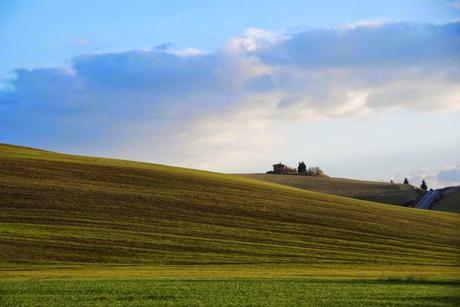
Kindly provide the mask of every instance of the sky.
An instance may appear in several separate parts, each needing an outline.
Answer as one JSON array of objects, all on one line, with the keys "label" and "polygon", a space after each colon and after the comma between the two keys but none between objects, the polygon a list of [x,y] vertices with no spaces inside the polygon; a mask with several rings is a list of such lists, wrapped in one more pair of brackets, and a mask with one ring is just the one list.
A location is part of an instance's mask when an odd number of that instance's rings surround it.
[{"label": "sky", "polygon": [[58,151],[146,161],[229,173],[264,172],[280,161],[295,167],[302,160],[309,166],[319,165],[330,176],[401,182],[405,176],[416,185],[424,178],[431,187],[460,185],[460,1],[441,0],[371,1],[358,0],[286,1],[96,1],[95,0],[0,1],[0,142],[44,148]]}]

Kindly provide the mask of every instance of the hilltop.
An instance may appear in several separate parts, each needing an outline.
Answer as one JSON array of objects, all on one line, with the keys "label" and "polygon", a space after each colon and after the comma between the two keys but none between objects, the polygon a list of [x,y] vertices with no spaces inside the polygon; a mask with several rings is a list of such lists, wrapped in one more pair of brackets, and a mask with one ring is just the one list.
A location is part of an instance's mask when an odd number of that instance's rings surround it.
[{"label": "hilltop", "polygon": [[270,266],[292,265],[296,267],[296,272],[317,266],[326,266],[330,269],[340,265],[355,270],[361,267],[396,266],[402,271],[405,266],[416,265],[420,271],[423,266],[455,271],[459,264],[460,242],[459,235],[460,217],[455,214],[427,211],[381,204],[307,191],[273,183],[235,176],[147,163],[69,155],[9,145],[0,145],[0,268],[16,270],[28,266],[51,266],[164,265],[208,266],[213,265]]},{"label": "hilltop", "polygon": [[245,177],[284,185],[306,190],[318,192],[371,201],[389,204],[402,205],[411,205],[423,195],[423,191],[411,185],[403,184],[358,180],[330,177],[282,175],[276,174],[239,174]]}]

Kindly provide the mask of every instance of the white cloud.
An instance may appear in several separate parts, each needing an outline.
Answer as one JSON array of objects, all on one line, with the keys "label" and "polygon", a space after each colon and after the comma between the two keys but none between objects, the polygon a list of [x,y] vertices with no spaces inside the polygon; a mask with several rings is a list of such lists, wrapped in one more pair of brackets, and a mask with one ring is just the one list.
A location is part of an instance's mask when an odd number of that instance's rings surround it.
[{"label": "white cloud", "polygon": [[[233,97],[234,101],[229,105],[202,113],[191,114],[187,120],[164,125],[160,128],[144,123],[136,128],[128,127],[127,135],[133,136],[125,147],[119,149],[124,156],[139,158],[139,152],[142,152],[141,159],[157,161],[187,167],[230,172],[246,171],[255,165],[270,165],[271,161],[276,155],[276,151],[283,142],[282,137],[278,133],[273,122],[276,115],[276,106],[279,100],[279,96],[270,94],[255,94],[244,97]],[[264,163],[254,163],[255,160],[264,161]]]},{"label": "white cloud", "polygon": [[354,22],[341,25],[336,28],[336,30],[340,31],[344,31],[353,30],[359,28],[376,28],[381,27],[387,23],[389,23],[390,22],[386,19],[381,18],[383,19],[367,20],[362,20]]},{"label": "white cloud", "polygon": [[[428,168],[430,169],[424,169],[411,173],[408,177],[409,181],[411,184],[419,186],[423,180],[425,180],[429,188],[441,188],[451,186],[460,186],[460,165],[455,166],[447,166],[437,169]],[[403,178],[398,177],[399,180],[402,180]]]},{"label": "white cloud", "polygon": [[226,49],[236,52],[252,52],[258,49],[262,48],[266,48],[270,46],[283,40],[283,36],[279,35],[260,29],[254,28],[250,28],[245,31],[242,35],[230,39],[226,46]]},{"label": "white cloud", "polygon": [[[272,109],[264,107],[272,97],[247,97],[252,103],[243,103],[228,110],[220,111],[197,118],[196,121],[190,123],[189,128],[185,134],[178,135],[177,140],[178,144],[182,144],[187,160],[187,166],[191,167],[196,166],[200,168],[211,170],[218,169],[225,171],[235,171],[234,165],[237,160],[240,168],[246,168],[253,164],[255,160],[260,158],[261,154],[271,152],[278,144],[274,143],[276,133],[270,120]],[[258,99],[263,100],[262,104],[254,103]]]},{"label": "white cloud", "polygon": [[168,50],[168,54],[169,53],[182,57],[198,56],[207,54],[205,52],[197,48],[184,48],[186,49],[172,50]]},{"label": "white cloud", "polygon": [[403,70],[399,70],[397,78],[380,83],[369,88],[368,106],[371,108],[387,109],[393,107],[402,107],[425,111],[460,111],[460,83],[459,83],[432,72],[428,75],[421,73],[407,73]]}]

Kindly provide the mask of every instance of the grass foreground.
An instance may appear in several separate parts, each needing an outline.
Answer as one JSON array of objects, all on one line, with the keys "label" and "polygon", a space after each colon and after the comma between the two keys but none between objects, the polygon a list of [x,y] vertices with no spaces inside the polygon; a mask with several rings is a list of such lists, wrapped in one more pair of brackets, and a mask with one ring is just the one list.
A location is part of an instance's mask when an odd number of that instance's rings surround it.
[{"label": "grass foreground", "polygon": [[151,305],[200,306],[387,306],[405,305],[414,306],[428,305],[433,306],[454,306],[460,302],[459,298],[460,284],[451,282],[407,281],[390,280],[382,281],[358,281],[286,279],[210,279],[194,280],[146,279],[100,279],[96,280],[80,279],[64,280],[0,281],[0,305],[5,306],[26,306],[30,305],[51,306],[128,306]]},{"label": "grass foreground", "polygon": [[69,155],[10,145],[0,145],[0,306],[121,305],[312,305],[376,305],[421,304],[446,306],[458,304],[460,273],[460,218],[458,214],[411,209],[307,191],[277,184],[241,177],[145,163]]}]

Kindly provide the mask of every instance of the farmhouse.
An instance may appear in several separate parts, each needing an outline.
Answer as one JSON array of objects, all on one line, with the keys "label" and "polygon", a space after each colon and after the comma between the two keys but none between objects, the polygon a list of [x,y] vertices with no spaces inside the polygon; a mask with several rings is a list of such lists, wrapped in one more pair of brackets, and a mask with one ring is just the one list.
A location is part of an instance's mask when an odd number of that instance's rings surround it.
[{"label": "farmhouse", "polygon": [[281,163],[275,164],[273,166],[273,173],[280,174],[297,174],[297,172],[296,168],[289,167],[285,165],[280,162]]}]

